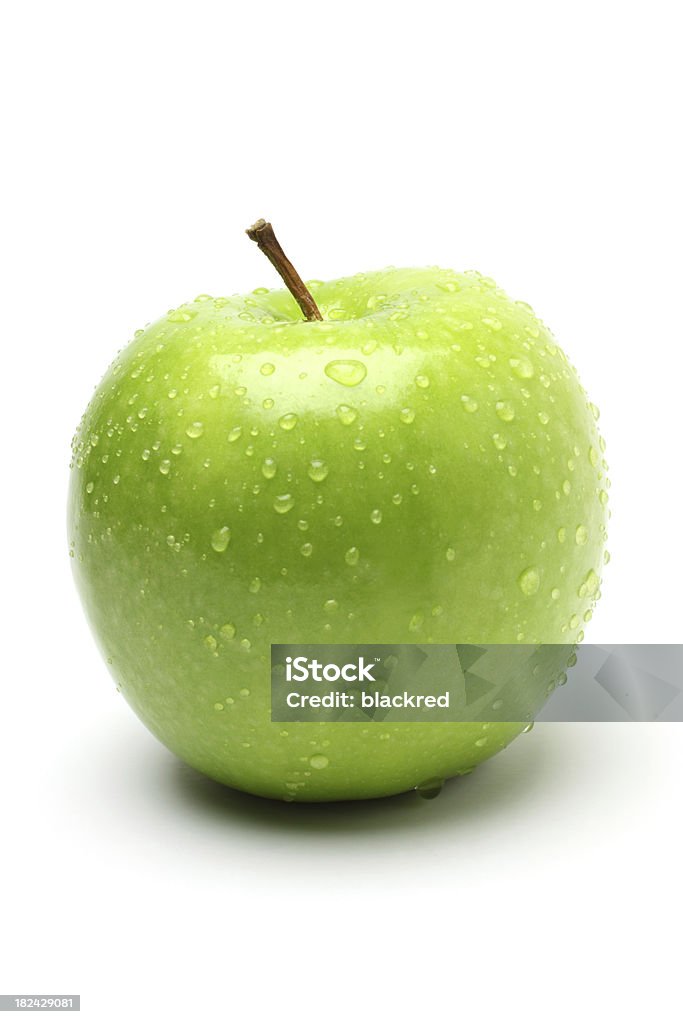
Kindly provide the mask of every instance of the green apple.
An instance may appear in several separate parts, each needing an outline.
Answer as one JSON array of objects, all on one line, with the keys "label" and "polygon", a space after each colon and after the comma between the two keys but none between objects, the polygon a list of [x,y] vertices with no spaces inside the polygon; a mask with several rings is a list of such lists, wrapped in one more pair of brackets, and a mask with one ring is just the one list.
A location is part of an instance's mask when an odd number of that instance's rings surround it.
[{"label": "green apple", "polygon": [[526,643],[576,643],[598,597],[606,531],[608,483],[596,413],[560,347],[526,304],[510,300],[488,277],[430,269],[393,269],[308,286],[323,319],[304,319],[291,292],[259,289],[248,295],[214,299],[204,295],[172,311],[136,336],[114,361],[90,403],[74,439],[67,528],[76,580],[92,628],[123,694],[147,727],[180,758],[215,780],[261,796],[308,801],[381,797],[465,772],[505,747],[525,723],[279,723],[270,721],[270,643]]}]

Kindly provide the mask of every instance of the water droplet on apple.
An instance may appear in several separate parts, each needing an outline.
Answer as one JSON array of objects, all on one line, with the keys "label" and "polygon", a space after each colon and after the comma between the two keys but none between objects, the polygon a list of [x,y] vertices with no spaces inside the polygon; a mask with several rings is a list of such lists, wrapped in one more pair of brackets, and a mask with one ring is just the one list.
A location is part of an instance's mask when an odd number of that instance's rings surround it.
[{"label": "water droplet on apple", "polygon": [[278,420],[280,428],[286,431],[291,431],[297,425],[298,417],[295,413],[286,413]]},{"label": "water droplet on apple", "polygon": [[217,642],[216,638],[212,635],[205,636],[203,641],[208,650],[215,652],[217,648]]},{"label": "water droplet on apple", "polygon": [[518,584],[522,593],[528,596],[532,596],[538,592],[540,585],[540,575],[538,569],[534,567],[528,567],[518,576]]},{"label": "water droplet on apple", "polygon": [[260,373],[264,376],[269,376],[273,374],[275,370],[274,364],[270,362],[266,362],[261,365],[260,369]]},{"label": "water droplet on apple", "polygon": [[90,494],[93,492],[94,488],[94,482],[90,481],[86,485],[85,489],[86,493]]},{"label": "water droplet on apple", "polygon": [[531,379],[534,375],[534,367],[530,360],[524,356],[509,359],[509,364],[515,376],[521,379]]},{"label": "water droplet on apple", "polygon": [[262,463],[261,470],[262,475],[267,479],[271,479],[276,475],[277,467],[275,460],[271,457],[266,457]]},{"label": "water droplet on apple", "polygon": [[425,389],[429,388],[430,384],[430,380],[426,375],[422,374],[418,374],[415,378],[415,383],[419,389]]},{"label": "water droplet on apple", "polygon": [[488,742],[488,737],[481,737],[475,741],[475,747],[482,748],[486,746]]},{"label": "water droplet on apple", "polygon": [[550,419],[549,415],[543,411],[539,412],[537,417],[539,421],[542,425],[547,425]]},{"label": "water droplet on apple", "polygon": [[335,360],[326,365],[324,371],[327,376],[332,380],[347,387],[353,387],[359,385],[365,378],[367,374],[367,368],[364,363],[356,360]]},{"label": "water droplet on apple", "polygon": [[353,424],[357,418],[358,414],[355,408],[343,404],[338,406],[336,410],[337,416],[341,423],[347,426]]},{"label": "water droplet on apple", "polygon": [[492,330],[497,332],[501,330],[503,325],[501,321],[497,318],[492,316],[481,317],[481,322]]},{"label": "water droplet on apple", "polygon": [[434,799],[439,796],[442,791],[444,784],[444,779],[435,777],[426,780],[422,782],[416,787],[416,791],[421,798],[428,800]]},{"label": "water droplet on apple", "polygon": [[255,594],[259,592],[261,588],[261,580],[259,577],[255,577],[249,585],[249,589],[250,593]]},{"label": "water droplet on apple", "polygon": [[450,562],[454,561],[456,557],[456,553],[454,548],[448,547],[446,550],[446,560]]},{"label": "water droplet on apple", "polygon": [[325,612],[329,614],[333,613],[337,611],[339,606],[337,601],[334,599],[330,599],[324,602],[323,608]]},{"label": "water droplet on apple", "polygon": [[219,632],[221,636],[224,640],[230,641],[234,639],[236,633],[236,629],[233,623],[226,623],[220,628]]},{"label": "water droplet on apple", "polygon": [[225,551],[230,543],[231,535],[231,529],[227,526],[223,526],[212,533],[211,541],[211,545],[214,551],[221,553]]},{"label": "water droplet on apple", "polygon": [[304,543],[300,549],[300,553],[305,557],[310,557],[313,551],[313,545],[310,543]]},{"label": "water droplet on apple", "polygon": [[557,535],[559,543],[564,543],[566,539],[566,528],[562,527],[558,529]]},{"label": "water droplet on apple", "polygon": [[497,449],[502,451],[507,447],[507,443],[506,439],[502,437],[502,435],[496,433],[492,435],[492,440],[494,445]]},{"label": "water droplet on apple", "polygon": [[422,627],[424,623],[424,615],[420,612],[416,612],[409,621],[408,626],[409,631],[414,632],[418,632]]},{"label": "water droplet on apple", "polygon": [[329,473],[329,468],[327,464],[324,460],[316,459],[312,459],[307,470],[309,478],[316,482],[321,482],[325,480]]},{"label": "water droplet on apple", "polygon": [[497,401],[495,407],[498,418],[505,422],[511,422],[515,417],[515,411],[511,403],[507,401]]},{"label": "water droplet on apple", "polygon": [[317,770],[323,770],[329,766],[329,761],[328,757],[322,754],[315,754],[309,758],[309,763],[311,767]]},{"label": "water droplet on apple", "polygon": [[576,529],[575,536],[575,540],[577,545],[582,546],[586,544],[588,537],[588,533],[586,528],[583,524],[579,524]]},{"label": "water droplet on apple", "polygon": [[590,569],[580,586],[578,592],[578,596],[582,598],[588,596],[593,597],[597,593],[600,583],[600,579],[593,569]]},{"label": "water droplet on apple", "polygon": [[167,320],[172,323],[178,323],[189,322],[196,315],[197,310],[179,309],[169,311],[167,315]]},{"label": "water droplet on apple", "polygon": [[552,589],[551,594],[551,598],[554,600],[559,600],[559,599],[561,595],[560,589],[556,587]]},{"label": "water droplet on apple", "polygon": [[228,431],[227,439],[229,443],[234,443],[241,437],[242,433],[242,428],[239,426],[235,426]]},{"label": "water droplet on apple", "polygon": [[374,524],[379,525],[382,521],[382,513],[380,509],[375,509],[371,511],[370,518]]},{"label": "water droplet on apple", "polygon": [[400,420],[405,424],[409,425],[413,423],[415,419],[415,411],[409,407],[405,407],[400,411],[399,416]]},{"label": "water droplet on apple", "polygon": [[354,546],[348,549],[345,554],[345,561],[347,565],[352,566],[356,566],[358,563],[360,557],[360,553],[358,548]]},{"label": "water droplet on apple", "polygon": [[162,475],[168,475],[171,467],[171,463],[169,459],[165,459],[161,461],[159,466],[159,470]]},{"label": "water droplet on apple", "polygon": [[469,413],[473,413],[477,411],[479,407],[478,402],[474,399],[467,395],[463,394],[460,398],[462,405],[464,410]]},{"label": "water droplet on apple", "polygon": [[276,497],[273,506],[274,510],[279,514],[285,514],[293,508],[295,503],[294,499],[291,494],[284,494]]},{"label": "water droplet on apple", "polygon": [[187,426],[185,433],[187,436],[193,439],[201,437],[203,433],[204,429],[203,423],[199,421],[196,421]]}]

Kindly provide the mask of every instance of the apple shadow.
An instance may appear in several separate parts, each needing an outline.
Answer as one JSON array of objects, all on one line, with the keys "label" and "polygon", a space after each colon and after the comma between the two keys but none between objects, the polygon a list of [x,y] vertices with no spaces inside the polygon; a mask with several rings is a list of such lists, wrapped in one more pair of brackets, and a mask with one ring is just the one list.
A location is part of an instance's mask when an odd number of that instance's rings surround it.
[{"label": "apple shadow", "polygon": [[448,780],[437,798],[426,800],[414,791],[391,797],[368,800],[321,803],[289,803],[255,796],[227,787],[204,776],[176,759],[164,779],[171,799],[212,825],[234,825],[236,820],[254,830],[321,834],[382,832],[418,828],[442,829],[446,825],[463,825],[486,816],[511,815],[523,802],[535,799],[541,789],[561,787],[567,776],[567,766],[576,755],[571,742],[567,742],[565,733],[561,742],[546,728],[536,728],[533,739],[520,737],[513,747],[480,766],[470,775]]}]

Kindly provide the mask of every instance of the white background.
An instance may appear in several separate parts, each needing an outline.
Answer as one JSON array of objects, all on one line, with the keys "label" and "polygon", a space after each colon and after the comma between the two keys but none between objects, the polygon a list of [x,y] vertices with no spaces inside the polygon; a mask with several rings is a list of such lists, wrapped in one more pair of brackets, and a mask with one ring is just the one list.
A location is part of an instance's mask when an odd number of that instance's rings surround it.
[{"label": "white background", "polygon": [[682,376],[680,54],[674,2],[401,2],[77,3],[8,3],[2,24],[3,328],[2,566],[4,579],[0,885],[0,992],[81,992],[85,1021],[256,1021],[493,1020],[502,1015],[533,1021],[672,1019],[681,909],[681,725],[542,726],[430,804],[412,796],[358,807],[300,808],[255,801],[207,783],[182,767],[144,731],[116,693],[85,626],[70,579],[64,523],[69,439],[95,383],[134,329],[200,292],[222,294],[274,283],[272,271],[242,232],[258,216],[270,217],[303,275],[322,278],[395,264],[476,267],[534,305],[568,352],[602,413],[612,477],[611,563],[588,641],[681,641],[680,413]]}]

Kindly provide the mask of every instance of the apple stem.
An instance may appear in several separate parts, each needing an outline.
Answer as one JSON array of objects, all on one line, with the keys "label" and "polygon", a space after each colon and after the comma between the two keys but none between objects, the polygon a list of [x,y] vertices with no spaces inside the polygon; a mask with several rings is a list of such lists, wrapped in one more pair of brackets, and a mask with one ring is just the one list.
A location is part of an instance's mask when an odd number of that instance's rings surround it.
[{"label": "apple stem", "polygon": [[311,294],[296,270],[285,254],[276,237],[271,224],[263,219],[260,219],[245,231],[249,238],[255,241],[259,248],[266,256],[282,278],[285,284],[295,299],[307,321],[322,321],[323,317]]}]

